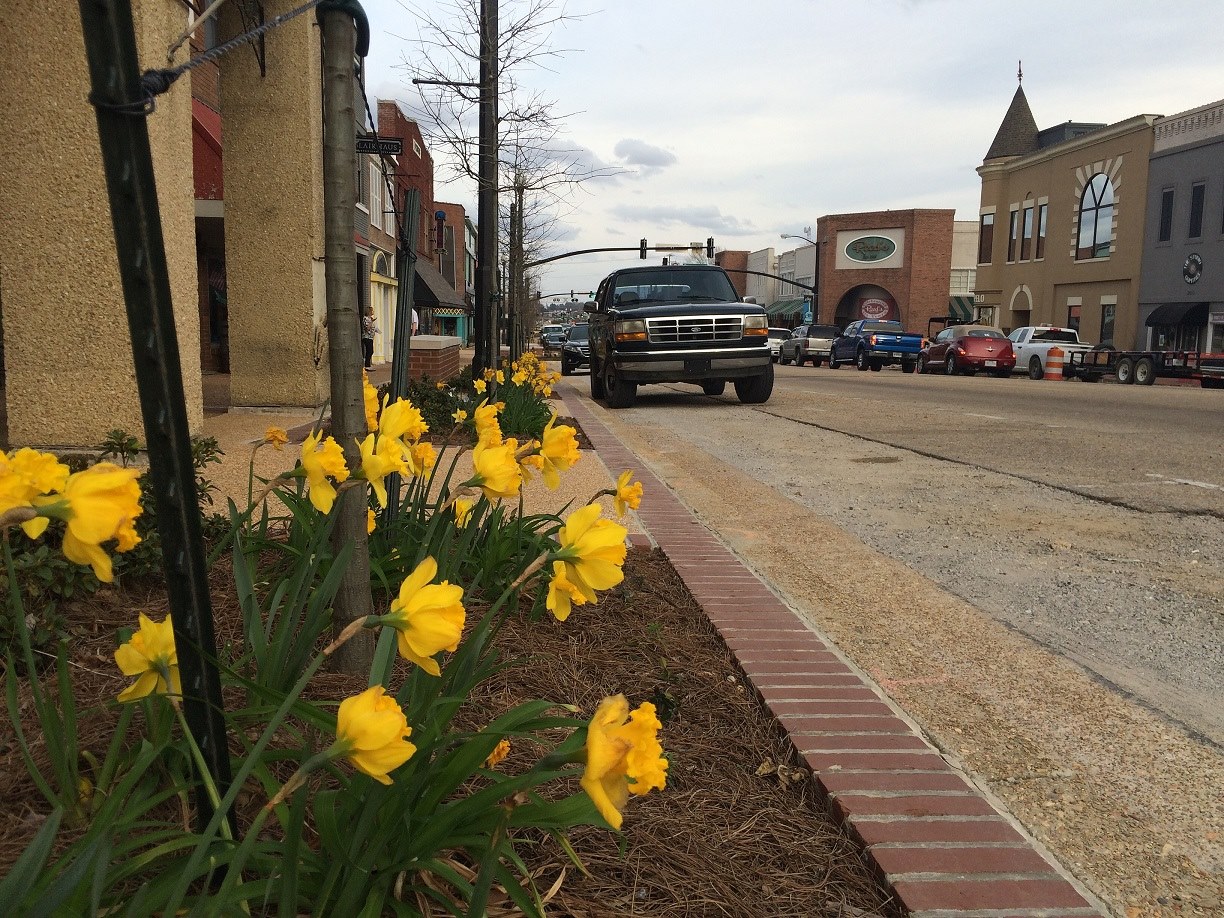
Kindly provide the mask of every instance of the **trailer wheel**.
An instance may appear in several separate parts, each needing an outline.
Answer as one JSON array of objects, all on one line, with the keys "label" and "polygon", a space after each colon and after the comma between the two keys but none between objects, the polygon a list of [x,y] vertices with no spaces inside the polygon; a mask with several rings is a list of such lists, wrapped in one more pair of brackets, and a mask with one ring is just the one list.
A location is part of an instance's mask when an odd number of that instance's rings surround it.
[{"label": "trailer wheel", "polygon": [[1149,386],[1155,384],[1156,376],[1152,359],[1148,357],[1144,357],[1135,362],[1133,375],[1135,384]]},{"label": "trailer wheel", "polygon": [[1134,381],[1134,364],[1132,358],[1128,357],[1123,357],[1118,360],[1115,370],[1116,381],[1120,384],[1132,384]]}]

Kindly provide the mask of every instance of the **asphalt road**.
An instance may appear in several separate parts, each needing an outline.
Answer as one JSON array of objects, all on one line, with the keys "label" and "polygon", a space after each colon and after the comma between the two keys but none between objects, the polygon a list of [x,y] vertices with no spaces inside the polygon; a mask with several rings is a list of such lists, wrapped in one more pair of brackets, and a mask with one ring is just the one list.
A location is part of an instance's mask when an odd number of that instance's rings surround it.
[{"label": "asphalt road", "polygon": [[901,374],[895,370],[862,373],[852,368],[828,369],[777,367],[776,383],[789,393],[810,394],[814,402],[805,418],[816,426],[904,448],[944,460],[978,467],[1153,513],[1207,513],[1224,520],[1224,391],[1184,386],[1122,386],[1106,381],[1100,383],[1033,381],[1022,375],[1005,380],[984,376],[946,378],[940,375]]},{"label": "asphalt road", "polygon": [[[1217,914],[1224,896],[1224,798],[1224,702],[1224,391],[1186,387],[932,376],[777,366],[774,395],[765,405],[742,405],[732,392],[709,398],[690,385],[642,386],[633,409],[592,409],[714,531],[907,710],[941,747],[953,754],[1120,914],[1158,914],[1161,899],[1195,903],[1185,914]],[[569,379],[579,394],[589,391],[585,375]]]}]

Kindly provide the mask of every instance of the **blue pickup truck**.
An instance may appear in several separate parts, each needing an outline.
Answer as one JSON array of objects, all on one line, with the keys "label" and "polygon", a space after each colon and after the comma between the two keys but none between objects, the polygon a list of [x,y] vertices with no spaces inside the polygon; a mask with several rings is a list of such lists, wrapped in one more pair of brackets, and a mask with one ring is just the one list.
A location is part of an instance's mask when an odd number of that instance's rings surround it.
[{"label": "blue pickup truck", "polygon": [[864,319],[850,323],[842,333],[832,343],[829,361],[829,369],[836,369],[842,364],[853,364],[861,371],[880,371],[884,366],[899,364],[904,372],[910,373],[914,371],[923,340],[920,334],[907,333],[900,322],[887,320],[870,320]]}]

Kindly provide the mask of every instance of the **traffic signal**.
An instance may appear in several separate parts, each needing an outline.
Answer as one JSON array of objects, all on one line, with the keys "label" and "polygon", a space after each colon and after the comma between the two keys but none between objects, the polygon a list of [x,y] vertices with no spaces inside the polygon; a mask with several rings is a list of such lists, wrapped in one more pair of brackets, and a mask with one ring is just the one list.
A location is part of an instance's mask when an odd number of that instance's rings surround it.
[{"label": "traffic signal", "polygon": [[645,260],[647,257],[647,239],[643,238],[640,241],[639,258]]},{"label": "traffic signal", "polygon": [[712,259],[714,258],[714,237],[708,237],[706,244],[706,252],[707,258]]}]

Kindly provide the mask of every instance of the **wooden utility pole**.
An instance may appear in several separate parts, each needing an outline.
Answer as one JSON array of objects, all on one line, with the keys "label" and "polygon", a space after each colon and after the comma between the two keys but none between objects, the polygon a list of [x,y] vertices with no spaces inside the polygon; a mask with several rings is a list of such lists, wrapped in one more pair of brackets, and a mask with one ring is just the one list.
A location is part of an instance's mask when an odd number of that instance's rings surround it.
[{"label": "wooden utility pole", "polygon": [[[356,32],[352,13],[324,7],[319,13],[322,34],[325,279],[330,367],[331,435],[342,445],[350,469],[360,468],[359,442],[366,433],[354,237],[356,196],[355,40]],[[335,599],[335,630],[372,612],[367,529],[367,493],[365,485],[346,489],[338,496],[332,542],[334,554],[350,543],[354,546]],[[365,631],[342,646],[332,659],[338,671],[356,674],[368,671],[373,659],[373,635]]]}]

